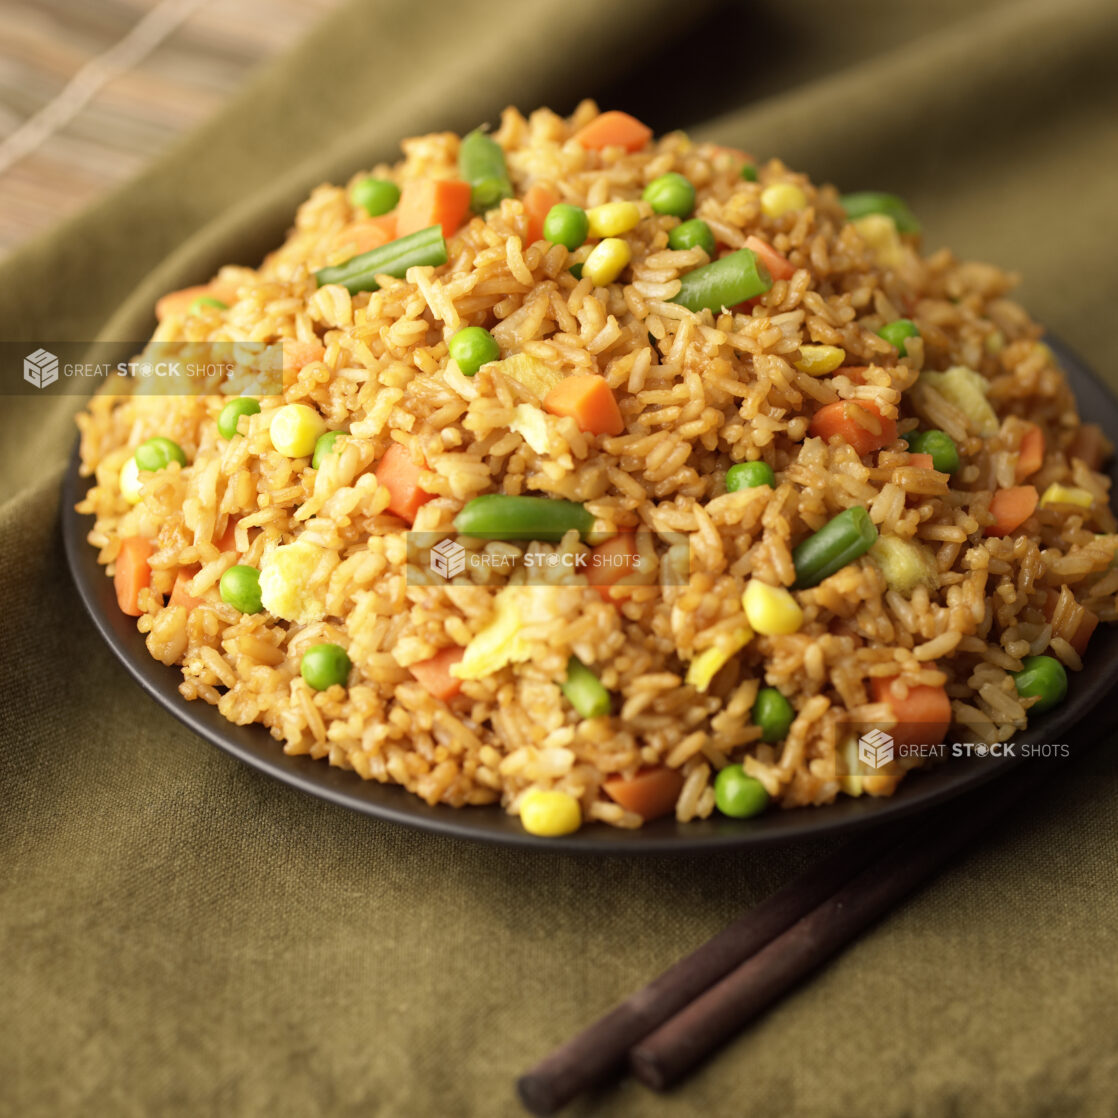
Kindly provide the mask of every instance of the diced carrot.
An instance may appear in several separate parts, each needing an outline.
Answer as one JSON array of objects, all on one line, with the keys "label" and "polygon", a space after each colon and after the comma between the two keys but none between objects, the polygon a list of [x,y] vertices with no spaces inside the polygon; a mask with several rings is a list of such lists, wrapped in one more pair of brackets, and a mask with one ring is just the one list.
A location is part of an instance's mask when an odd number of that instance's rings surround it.
[{"label": "diced carrot", "polygon": [[419,508],[434,497],[419,487],[419,477],[424,467],[414,462],[408,450],[400,443],[393,443],[385,453],[375,471],[378,483],[389,491],[390,497],[388,510],[411,525]]},{"label": "diced carrot", "polygon": [[863,385],[865,382],[865,374],[871,366],[861,365],[863,366],[841,366],[835,371],[835,375],[845,375],[853,383],[857,385]]},{"label": "diced carrot", "polygon": [[769,271],[774,280],[779,279],[787,280],[795,274],[796,269],[785,257],[766,242],[757,236],[751,235],[745,240],[745,247],[753,251]]},{"label": "diced carrot", "polygon": [[[1076,603],[1075,608],[1078,614],[1078,619],[1074,633],[1068,640],[1071,645],[1080,656],[1084,655],[1092,635],[1099,623],[1099,617],[1092,611]],[[1060,592],[1050,588],[1046,592],[1044,611],[1045,616],[1050,622],[1055,615],[1060,596]]]},{"label": "diced carrot", "polygon": [[986,527],[985,536],[1004,536],[1013,532],[1033,514],[1039,501],[1039,494],[1034,486],[1026,485],[996,490],[990,504],[990,512],[994,518],[994,522]]},{"label": "diced carrot", "polygon": [[735,157],[743,165],[754,162],[754,157],[749,153],[741,149],[734,147],[722,145],[711,145],[713,152],[720,154],[724,154]]},{"label": "diced carrot", "polygon": [[605,379],[597,374],[569,374],[549,391],[544,401],[544,409],[555,416],[572,416],[582,431],[594,434],[619,435],[625,430],[624,422],[612,391]]},{"label": "diced carrot", "polygon": [[910,453],[909,458],[909,464],[913,466],[928,469],[934,468],[934,460],[932,454],[922,453]]},{"label": "diced carrot", "polygon": [[595,587],[604,601],[610,603],[616,600],[621,589],[615,584],[636,569],[638,553],[632,532],[624,531],[591,548],[586,575],[589,585]]},{"label": "diced carrot", "polygon": [[896,441],[896,420],[883,416],[876,405],[869,401],[844,401],[840,400],[824,406],[816,412],[809,427],[809,435],[819,437],[828,443],[837,436],[852,446],[861,458]]},{"label": "diced carrot", "polygon": [[301,341],[293,339],[282,339],[283,377],[284,388],[291,386],[304,366],[313,362],[322,360],[325,354],[325,348],[319,341]]},{"label": "diced carrot", "polygon": [[396,239],[396,213],[360,221],[340,231],[332,240],[331,247],[333,252],[347,259],[372,250]]},{"label": "diced carrot", "polygon": [[1043,464],[1045,449],[1045,440],[1041,428],[1035,424],[1029,424],[1021,438],[1019,446],[1017,461],[1015,465],[1015,477],[1018,482],[1022,481],[1038,471]]},{"label": "diced carrot", "polygon": [[901,698],[896,687],[897,677],[874,677],[869,683],[875,702],[889,704],[897,723],[889,732],[896,743],[912,745],[941,744],[952,720],[950,700],[943,686],[908,685],[906,697]]},{"label": "diced carrot", "polygon": [[449,238],[458,230],[468,212],[471,196],[471,186],[464,181],[451,179],[421,179],[410,181],[404,185],[396,212],[396,237],[402,237],[437,224],[442,226],[444,236]]},{"label": "diced carrot", "polygon": [[168,603],[173,606],[184,606],[188,612],[200,605],[204,604],[204,600],[191,595],[188,588],[189,584],[199,569],[198,565],[180,568],[176,575]]},{"label": "diced carrot", "polygon": [[411,664],[409,669],[416,678],[428,691],[432,696],[445,702],[454,698],[461,690],[462,681],[451,674],[450,668],[462,660],[466,649],[456,646],[451,646],[443,649],[427,660]]},{"label": "diced carrot", "polygon": [[1109,442],[1099,426],[1092,423],[1085,423],[1078,428],[1067,450],[1068,459],[1079,458],[1090,469],[1096,471],[1100,469],[1112,450]]},{"label": "diced carrot", "polygon": [[186,314],[191,304],[200,297],[207,296],[219,299],[227,304],[233,300],[235,292],[226,285],[213,282],[203,285],[198,285],[165,294],[156,302],[155,313],[158,321],[162,322],[172,316],[181,316]]},{"label": "diced carrot", "polygon": [[221,535],[215,542],[219,550],[224,551],[235,550],[235,534],[238,518],[231,517],[228,521],[226,527]]},{"label": "diced carrot", "polygon": [[119,607],[127,615],[137,617],[142,613],[138,602],[140,591],[150,585],[151,575],[149,560],[155,549],[150,540],[139,536],[124,538],[116,561],[114,584]]},{"label": "diced carrot", "polygon": [[628,779],[618,776],[609,777],[604,783],[605,790],[612,799],[626,809],[639,815],[647,821],[673,812],[685,779],[679,771],[663,766],[639,770],[634,777]]},{"label": "diced carrot", "polygon": [[618,147],[630,152],[638,151],[646,145],[653,134],[651,129],[629,114],[620,111],[612,110],[600,114],[576,133],[574,139],[585,148],[595,150],[602,150],[609,147]]},{"label": "diced carrot", "polygon": [[543,223],[551,208],[560,202],[560,197],[545,183],[539,182],[533,184],[527,191],[522,200],[528,220],[528,228],[526,238],[526,245],[530,245],[543,238]]}]

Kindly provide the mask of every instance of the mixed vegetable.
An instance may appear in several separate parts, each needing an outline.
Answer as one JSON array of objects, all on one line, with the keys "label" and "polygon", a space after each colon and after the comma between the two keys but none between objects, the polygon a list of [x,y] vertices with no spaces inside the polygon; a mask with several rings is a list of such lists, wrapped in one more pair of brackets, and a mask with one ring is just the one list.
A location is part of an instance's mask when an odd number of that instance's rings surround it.
[{"label": "mixed vegetable", "polygon": [[[562,199],[547,182],[533,182],[519,195],[500,144],[480,128],[459,142],[456,179],[413,179],[402,185],[371,175],[352,183],[348,200],[363,216],[343,245],[361,250],[314,272],[317,286],[340,285],[352,295],[378,291],[381,277],[405,278],[409,268],[444,266],[450,255],[447,242],[468,219],[476,221],[518,196],[526,219],[527,246],[539,242],[579,256],[563,263],[575,279],[603,289],[620,281],[633,258],[631,234],[652,220],[673,252],[701,249],[708,260],[684,272],[671,301],[694,313],[751,313],[756,303],[779,283],[793,284],[798,266],[775,246],[810,205],[806,191],[794,181],[766,181],[748,156],[739,173],[770,230],[770,240],[751,233],[737,249],[719,243],[693,182],[676,170],[660,174],[645,185],[639,199],[613,199],[586,209]],[[935,555],[919,540],[880,534],[867,508],[855,503],[833,515],[792,548],[794,577],[787,587],[750,576],[743,585],[740,625],[713,645],[687,654],[686,684],[699,697],[715,686],[719,672],[754,641],[792,637],[817,605],[812,589],[866,556],[891,589],[905,596],[941,585]],[[793,377],[834,378],[839,395],[813,407],[805,437],[850,448],[858,458],[908,451],[907,465],[958,480],[973,446],[938,428],[906,429],[912,422],[864,390],[869,366],[848,364],[850,342],[805,341],[786,358]],[[513,430],[541,455],[549,446],[549,423],[571,423],[593,438],[610,439],[626,433],[626,403],[602,374],[560,371],[528,353],[507,353],[487,326],[474,322],[446,337],[446,358],[464,377],[504,376],[537,400],[517,405]],[[467,500],[452,521],[458,534],[480,540],[559,542],[573,532],[595,559],[585,578],[605,604],[622,608],[624,576],[640,564],[631,530],[594,539],[595,516],[583,503],[544,496],[489,493]],[[466,684],[529,656],[522,634],[526,588],[512,585],[496,593],[491,620],[466,647],[453,644],[408,667],[417,684],[440,702],[454,702]],[[220,603],[238,614],[304,618],[298,588],[319,561],[312,543],[299,540],[276,549],[262,569],[242,562],[227,566],[216,584]],[[1092,492],[1053,481],[1041,492],[1026,480],[1043,470],[1047,445],[1040,425],[1018,421],[1014,484],[993,491],[983,529],[987,536],[1009,536],[1039,510],[1091,508]],[[937,740],[950,728],[951,704],[945,689],[876,677],[866,682],[872,700],[889,708],[898,740]],[[332,429],[311,402],[282,404],[268,416],[268,441],[277,454],[318,472],[349,433]],[[901,237],[921,229],[908,206],[893,194],[868,191],[841,196],[842,211],[883,266],[897,264]],[[988,398],[989,381],[972,368],[921,371],[915,390],[936,394],[978,440],[999,436],[1003,429]],[[613,802],[648,821],[673,812],[685,780],[679,769],[657,764],[607,778],[602,790]],[[427,466],[414,447],[393,441],[375,464],[376,484],[387,493],[386,512],[410,526],[434,494],[422,488]],[[120,469],[119,490],[127,504],[140,503],[153,474],[190,468],[186,451],[172,439],[158,434],[141,442]],[[524,828],[535,835],[559,836],[580,828],[584,805],[563,790],[526,790],[517,805]],[[140,535],[122,539],[115,561],[114,586],[121,611],[139,617],[156,544]],[[766,810],[770,795],[746,764],[725,763],[714,780],[714,803],[723,816],[743,820]],[[594,668],[572,654],[557,686],[579,720],[610,718],[614,699]],[[1012,680],[1033,711],[1048,711],[1067,697],[1067,673],[1057,658],[1039,654],[1025,658]],[[605,111],[573,137],[587,151],[631,153],[647,145],[652,131],[627,113]],[[346,648],[324,641],[303,649],[298,674],[314,693],[346,686],[354,667]],[[791,734],[798,712],[779,688],[760,686],[749,713],[755,740],[776,747]],[[157,308],[158,318],[228,311],[236,294],[214,283],[166,295]],[[760,459],[732,464],[724,474],[724,492],[768,501],[779,487],[773,463]],[[904,316],[866,330],[892,347],[881,368],[910,359],[909,346],[924,341],[917,321]],[[216,416],[217,435],[226,442],[245,437],[262,404],[240,395],[226,402]],[[188,587],[193,569],[178,572],[169,604],[189,608],[214,602],[193,598]],[[1098,619],[1089,613],[1078,624],[1072,644],[1081,656]],[[1065,605],[1054,590],[1044,606],[1049,619]],[[310,360],[321,360],[326,349],[316,341]],[[233,551],[231,521],[224,544]],[[767,487],[769,497],[744,494]]]}]

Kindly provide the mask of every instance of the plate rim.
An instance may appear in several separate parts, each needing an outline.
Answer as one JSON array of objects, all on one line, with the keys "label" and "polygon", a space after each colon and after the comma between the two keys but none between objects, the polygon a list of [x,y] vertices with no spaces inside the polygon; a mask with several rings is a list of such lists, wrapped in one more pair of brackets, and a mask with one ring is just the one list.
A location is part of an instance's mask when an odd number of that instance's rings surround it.
[{"label": "plate rim", "polygon": [[[840,837],[925,812],[932,807],[961,796],[1016,766],[1019,756],[970,761],[966,770],[950,762],[908,775],[894,796],[846,798],[831,804],[774,811],[747,821],[716,817],[681,824],[672,819],[654,821],[636,830],[613,828],[603,823],[590,823],[559,840],[529,834],[497,804],[459,808],[428,804],[401,786],[364,780],[357,774],[305,756],[290,756],[258,722],[242,727],[227,721],[215,707],[201,700],[187,701],[176,691],[182,671],[151,658],[133,619],[106,605],[112,598],[111,583],[96,560],[96,549],[85,540],[91,517],[73,508],[91,483],[80,475],[80,434],[74,444],[61,488],[60,517],[67,564],[85,610],[97,632],[132,678],[150,698],[201,738],[259,772],[334,805],[430,833],[530,850],[593,855],[679,855],[733,851],[813,839]],[[1026,744],[1057,741],[1108,696],[1118,678],[1118,625],[1102,631],[1106,654],[1089,662],[1075,678],[1087,685],[1074,688],[1067,703],[1039,719],[1014,741]],[[1048,334],[1044,339],[1058,356],[1082,414],[1097,410],[1096,420],[1118,442],[1118,400],[1098,375],[1062,341]],[[1118,481],[1118,462],[1111,462],[1110,476]],[[1088,675],[1090,663],[1105,666]]]}]

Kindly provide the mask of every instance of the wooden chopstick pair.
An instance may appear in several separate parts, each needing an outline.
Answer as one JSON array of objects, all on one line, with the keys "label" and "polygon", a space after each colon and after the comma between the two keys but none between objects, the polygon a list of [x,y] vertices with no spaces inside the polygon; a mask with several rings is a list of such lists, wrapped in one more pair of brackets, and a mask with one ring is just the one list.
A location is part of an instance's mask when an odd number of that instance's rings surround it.
[{"label": "wooden chopstick pair", "polygon": [[522,1103],[534,1114],[551,1115],[576,1096],[628,1068],[636,1078],[658,1091],[668,1088],[949,861],[1028,792],[1049,777],[1063,759],[1030,761],[953,803],[920,816],[915,825],[902,822],[864,834],[815,865],[557,1049],[516,1082]]}]

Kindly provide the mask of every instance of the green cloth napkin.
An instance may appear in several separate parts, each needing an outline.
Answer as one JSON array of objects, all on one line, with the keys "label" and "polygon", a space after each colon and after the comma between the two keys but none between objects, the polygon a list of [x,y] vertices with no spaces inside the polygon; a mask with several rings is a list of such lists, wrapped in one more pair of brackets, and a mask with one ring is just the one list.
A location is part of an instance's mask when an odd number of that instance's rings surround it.
[{"label": "green cloth napkin", "polygon": [[[826,848],[822,843],[699,859],[575,858],[562,852],[530,854],[448,840],[354,815],[288,789],[202,743],[140,693],[106,651],[80,608],[60,548],[56,501],[76,398],[8,394],[0,407],[0,459],[8,489],[0,505],[0,662],[0,1113],[37,1115],[515,1116],[514,1078],[549,1049],[784,882]],[[116,194],[0,264],[0,340],[142,339],[158,293],[207,278],[222,261],[254,262],[283,235],[296,203],[314,184],[392,156],[401,136],[492,120],[505,103],[569,110],[583,94],[637,113],[660,131],[680,126],[787,162],[846,189],[885,188],[904,194],[924,221],[927,244],[1021,270],[1025,303],[1116,385],[1113,298],[1118,288],[1114,181],[1118,175],[1118,7],[1110,0],[945,0],[932,4],[766,0],[730,5],[550,0],[520,6],[483,0],[381,0],[340,9],[292,54],[258,75],[233,105]],[[630,1082],[572,1106],[570,1114],[811,1116],[1112,1114],[1118,1092],[1118,756],[1109,744],[1063,773],[1034,801],[665,1099]]]}]

